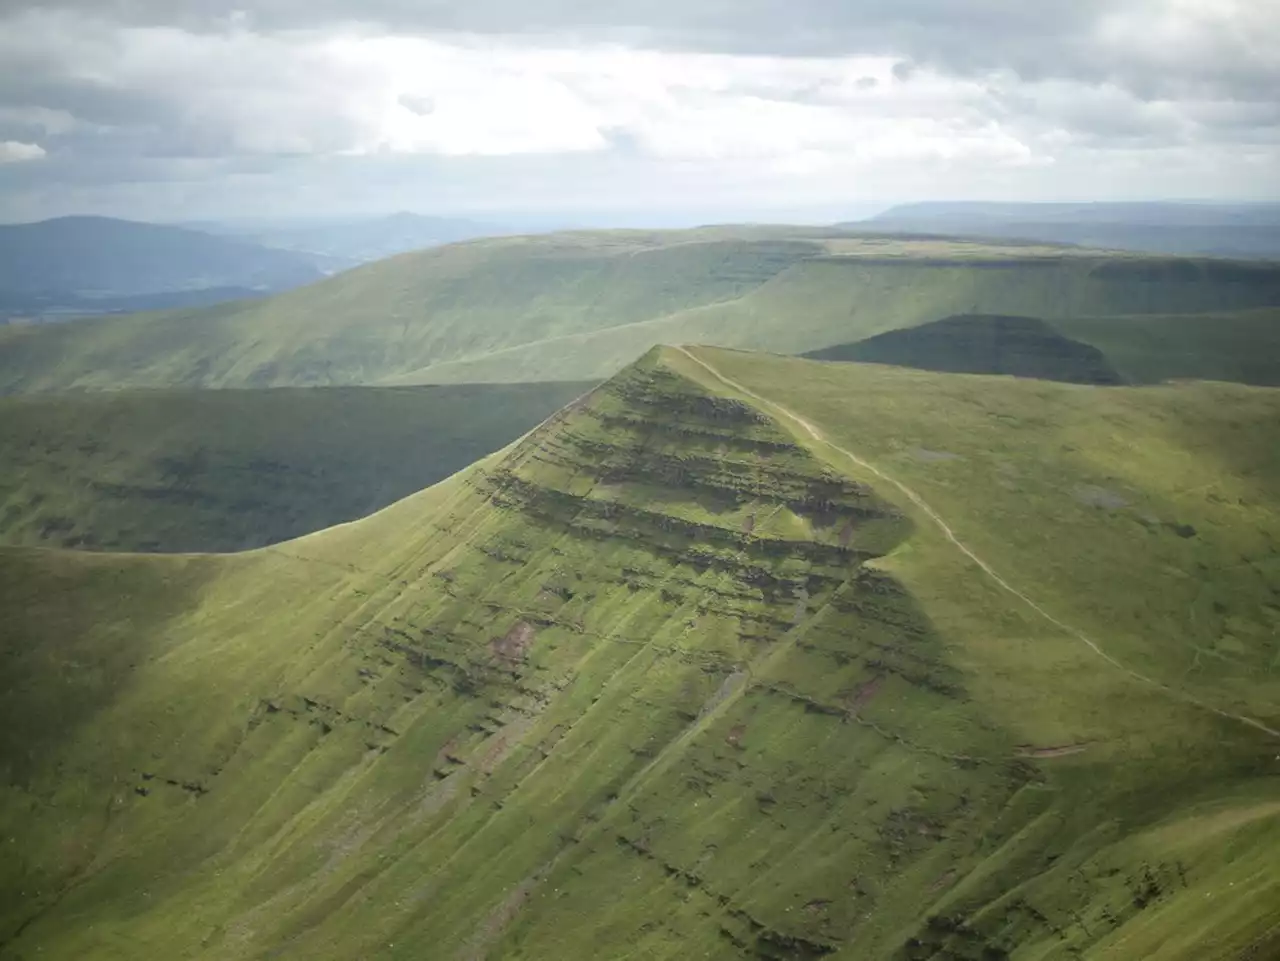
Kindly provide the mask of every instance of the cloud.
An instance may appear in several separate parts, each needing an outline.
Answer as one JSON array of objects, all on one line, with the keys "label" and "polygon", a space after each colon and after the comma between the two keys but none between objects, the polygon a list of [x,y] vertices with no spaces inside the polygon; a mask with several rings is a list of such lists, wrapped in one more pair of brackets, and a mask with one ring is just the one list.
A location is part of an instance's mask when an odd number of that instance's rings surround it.
[{"label": "cloud", "polygon": [[839,200],[1018,192],[1056,196],[1097,188],[1208,196],[1228,189],[1274,194],[1280,151],[1280,18],[1245,0],[824,0],[473,0],[464,4],[410,0],[244,0],[233,14],[223,2],[138,0],[0,1],[0,141],[49,151],[41,164],[8,164],[0,182],[0,213],[55,203],[134,204],[147,184],[163,184],[175,203],[262,193],[295,206],[418,197],[421,204],[522,203],[528,190],[549,205],[645,196]]},{"label": "cloud", "polygon": [[434,112],[436,108],[434,99],[424,94],[404,93],[398,97],[399,105],[420,116],[428,116]]},{"label": "cloud", "polygon": [[565,153],[606,150],[622,133],[638,150],[669,161],[779,160],[819,150],[866,157],[953,154],[970,146],[987,157],[1020,153],[976,106],[986,96],[976,84],[915,71],[909,84],[900,64],[887,58],[790,58],[632,49],[614,45],[536,46],[506,41],[307,31],[266,36],[236,29],[206,36],[166,27],[123,28],[107,36],[100,27],[32,14],[29,29],[12,36],[39,37],[47,63],[24,62],[25,92],[85,125],[79,145],[106,154],[122,151],[143,158],[413,154],[453,156]]},{"label": "cloud", "polygon": [[[471,33],[480,35],[571,38],[580,43],[613,42],[639,47],[753,54],[811,56],[890,55],[955,73],[1012,67],[1027,76],[1097,80],[1178,65],[1178,73],[1202,77],[1213,71],[1226,80],[1273,67],[1276,17],[1270,4],[1249,0],[964,0],[649,0],[469,0],[465,3],[431,0],[241,0],[234,9],[219,0],[0,0],[0,13],[64,10],[106,22],[138,27],[170,26],[200,32],[324,29],[359,23],[393,34]],[[1114,57],[1120,50],[1138,54],[1125,62]]]},{"label": "cloud", "polygon": [[46,151],[38,144],[13,141],[0,141],[0,164],[19,163],[43,159],[46,155]]}]

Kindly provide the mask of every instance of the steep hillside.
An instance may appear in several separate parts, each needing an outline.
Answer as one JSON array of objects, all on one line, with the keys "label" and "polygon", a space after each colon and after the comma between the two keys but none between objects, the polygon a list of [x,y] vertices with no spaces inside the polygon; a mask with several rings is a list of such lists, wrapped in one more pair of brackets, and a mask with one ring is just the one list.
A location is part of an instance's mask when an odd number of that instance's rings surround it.
[{"label": "steep hillside", "polygon": [[266,550],[228,557],[134,557],[0,550],[0,665],[0,954],[17,958],[742,959],[1230,959],[1274,954],[1280,842],[1280,682],[1275,679],[1280,397],[1269,391],[1219,385],[1111,390],[701,351],[654,353],[502,453],[369,519]]},{"label": "steep hillside", "polygon": [[729,231],[670,235],[627,232],[500,239],[457,244],[378,262],[290,294],[258,303],[98,320],[70,329],[0,331],[0,390],[136,386],[302,386],[369,383],[427,364],[555,336],[635,322],[693,306],[736,298],[818,249],[813,243],[762,230],[758,241],[742,242]]},{"label": "steep hillside", "polygon": [[317,280],[324,276],[312,257],[170,226],[94,217],[69,217],[29,224],[0,225],[0,290],[8,294],[69,295],[88,293],[121,296],[222,287],[284,289]]},{"label": "steep hillside", "polygon": [[1280,265],[1117,256],[1027,245],[996,247],[983,243],[847,235],[809,228],[727,227],[693,231],[584,233],[474,241],[393,258],[263,302],[98,320],[69,329],[0,331],[0,392],[132,386],[297,386],[338,384],[503,382],[603,379],[658,342],[700,342],[792,353],[814,350],[966,312],[1054,318],[1223,311],[1280,305]]},{"label": "steep hillside", "polygon": [[814,360],[877,363],[947,372],[1009,375],[1087,384],[1114,385],[1123,381],[1098,348],[1067,338],[1039,318],[980,315],[962,315],[911,328],[892,331],[858,342],[815,351],[804,356]]},{"label": "steep hillside", "polygon": [[290,539],[366,515],[437,481],[504,446],[583,392],[591,385],[549,384],[402,388],[287,389],[272,391],[125,391],[103,395],[69,394],[0,398],[0,543],[123,551],[235,551]]},{"label": "steep hillside", "polygon": [[[828,244],[837,253],[799,263],[738,300],[680,312],[651,321],[546,340],[466,360],[440,364],[387,381],[395,383],[537,380],[565,370],[575,377],[605,377],[655,343],[699,343],[798,354],[934,321],[959,313],[1023,315],[1063,321],[1112,314],[1181,314],[1188,337],[1215,319],[1190,317],[1216,304],[1276,303],[1280,298],[1280,266],[1097,256],[1028,249],[1001,250],[944,241],[880,242],[847,240]],[[1240,359],[1257,355],[1246,349]]]}]

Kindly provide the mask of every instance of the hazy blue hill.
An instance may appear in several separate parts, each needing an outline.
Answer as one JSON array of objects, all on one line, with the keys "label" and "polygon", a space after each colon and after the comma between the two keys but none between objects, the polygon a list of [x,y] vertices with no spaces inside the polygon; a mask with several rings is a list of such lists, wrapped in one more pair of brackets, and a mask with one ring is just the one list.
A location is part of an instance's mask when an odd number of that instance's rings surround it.
[{"label": "hazy blue hill", "polygon": [[1280,258],[1280,204],[1244,204],[1236,205],[1149,203],[1044,204],[976,203],[922,203],[895,207],[868,220],[851,226],[907,232],[923,232],[994,238],[1017,238],[1101,248],[1186,255],[1205,255],[1246,258]]},{"label": "hazy blue hill", "polygon": [[230,224],[217,227],[218,232],[235,235],[264,246],[321,255],[355,263],[372,261],[406,252],[479,237],[510,233],[499,226],[465,219],[427,216],[402,212],[383,217],[259,226]]},{"label": "hazy blue hill", "polygon": [[1123,223],[1194,227],[1222,225],[1249,226],[1280,226],[1280,203],[1108,202],[1066,203],[985,202],[981,201],[963,202],[928,201],[895,206],[861,223],[866,224],[907,221],[952,221],[961,222],[986,220],[1004,223],[1112,224]]},{"label": "hazy blue hill", "polygon": [[320,279],[323,275],[314,258],[176,227],[97,217],[68,217],[28,224],[0,225],[0,292],[42,295],[100,294],[121,296],[222,287],[280,290]]}]

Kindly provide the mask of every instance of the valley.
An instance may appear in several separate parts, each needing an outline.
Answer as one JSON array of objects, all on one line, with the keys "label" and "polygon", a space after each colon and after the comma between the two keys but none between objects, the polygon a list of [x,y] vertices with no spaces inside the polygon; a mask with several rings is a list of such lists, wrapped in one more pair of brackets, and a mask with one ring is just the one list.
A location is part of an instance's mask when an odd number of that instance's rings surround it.
[{"label": "valley", "polygon": [[357,388],[206,391],[173,390],[54,393],[0,397],[0,544],[136,552],[231,552],[287,540],[365,516],[445,478],[521,435],[593,385],[543,383],[378,389]]}]

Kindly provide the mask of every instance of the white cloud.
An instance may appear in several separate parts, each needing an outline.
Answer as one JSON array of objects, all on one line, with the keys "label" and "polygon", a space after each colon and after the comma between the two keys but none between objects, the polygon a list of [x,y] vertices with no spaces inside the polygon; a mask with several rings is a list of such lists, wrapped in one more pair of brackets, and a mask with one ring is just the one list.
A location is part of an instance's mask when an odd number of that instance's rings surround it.
[{"label": "white cloud", "polygon": [[[859,54],[793,56],[646,48],[561,35],[394,34],[387,29],[329,20],[314,28],[263,32],[254,16],[225,17],[215,31],[199,33],[177,26],[127,26],[43,9],[0,20],[0,141],[0,160],[24,147],[50,153],[47,163],[7,166],[0,201],[24,192],[26,206],[131,190],[124,185],[165,183],[172,193],[252,206],[260,195],[305,211],[347,202],[381,206],[544,206],[752,201],[763,206],[910,199],[920,196],[1054,198],[1273,194],[1280,162],[1280,106],[1275,98],[1280,20],[1245,0],[1121,0],[1092,4],[1061,37],[1025,7],[1013,20],[1014,34],[1053,49],[1054,60],[1040,72],[1029,67],[1039,46],[1004,42],[996,27],[1010,22],[1011,3],[989,0],[987,21],[952,16],[943,24],[908,17],[910,30],[868,34]],[[886,0],[877,7],[944,11],[943,0]],[[755,42],[721,49],[762,49]]]},{"label": "white cloud", "polygon": [[65,134],[79,126],[74,116],[65,110],[53,110],[36,106],[0,106],[0,126],[13,126],[38,129],[45,134]]},{"label": "white cloud", "polygon": [[38,144],[13,141],[1,141],[0,146],[0,164],[17,163],[39,160],[46,156],[46,151]]},{"label": "white cloud", "polygon": [[977,83],[916,69],[904,83],[895,57],[795,58],[627,49],[613,45],[555,46],[461,37],[439,38],[308,32],[262,35],[236,28],[221,34],[194,34],[166,27],[84,31],[61,18],[32,15],[34,33],[74,49],[77,80],[118,95],[136,97],[153,116],[139,118],[138,128],[151,142],[149,153],[167,155],[342,155],[423,154],[449,157],[601,152],[624,142],[657,162],[809,167],[816,163],[895,162],[972,157],[998,163],[1023,162],[1030,151],[983,110],[988,96]]},{"label": "white cloud", "polygon": [[1149,95],[1193,94],[1214,91],[1234,99],[1256,97],[1274,101],[1280,78],[1280,13],[1272,0],[1133,0],[1116,4],[1099,19],[1090,38],[1090,58],[1112,77],[1123,78],[1137,93]]}]

